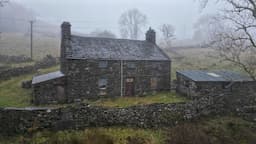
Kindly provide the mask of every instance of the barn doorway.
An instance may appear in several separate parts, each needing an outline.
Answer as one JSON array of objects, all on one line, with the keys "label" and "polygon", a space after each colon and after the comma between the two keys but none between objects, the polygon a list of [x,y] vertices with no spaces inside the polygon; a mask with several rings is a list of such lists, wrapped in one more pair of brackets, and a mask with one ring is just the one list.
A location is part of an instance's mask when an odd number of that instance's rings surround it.
[{"label": "barn doorway", "polygon": [[65,90],[64,86],[59,85],[59,86],[56,87],[56,98],[58,101],[59,102],[64,102],[66,97],[65,96]]},{"label": "barn doorway", "polygon": [[125,86],[125,96],[134,96],[135,92],[134,78],[126,78],[126,79],[125,83],[126,81]]}]

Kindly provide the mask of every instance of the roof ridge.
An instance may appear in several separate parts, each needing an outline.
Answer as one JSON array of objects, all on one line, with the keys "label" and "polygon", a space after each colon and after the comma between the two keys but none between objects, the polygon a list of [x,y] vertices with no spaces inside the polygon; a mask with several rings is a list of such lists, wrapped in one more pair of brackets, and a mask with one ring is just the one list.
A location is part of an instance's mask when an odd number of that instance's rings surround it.
[{"label": "roof ridge", "polygon": [[[102,39],[117,40],[124,40],[131,41],[144,42],[151,43],[145,40],[140,40],[128,39],[118,38],[114,38],[100,37],[86,36],[75,35],[71,35],[72,38],[72,36],[75,37],[85,38],[92,39]],[[154,45],[156,45],[155,43]]]}]

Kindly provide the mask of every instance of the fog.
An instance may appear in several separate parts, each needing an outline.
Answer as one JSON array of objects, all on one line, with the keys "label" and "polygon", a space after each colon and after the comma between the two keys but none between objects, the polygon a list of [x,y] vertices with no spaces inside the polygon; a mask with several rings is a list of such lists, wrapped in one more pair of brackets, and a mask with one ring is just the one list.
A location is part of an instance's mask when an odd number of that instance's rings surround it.
[{"label": "fog", "polygon": [[200,16],[207,13],[216,13],[217,8],[214,4],[210,5],[205,9],[201,12],[198,2],[195,0],[71,0],[15,0],[11,0],[11,2],[16,2],[35,12],[38,20],[42,20],[51,24],[60,25],[62,21],[70,21],[72,25],[73,31],[84,33],[88,33],[96,29],[103,30],[109,30],[113,32],[118,35],[119,34],[118,25],[118,20],[120,15],[125,11],[132,8],[137,8],[143,13],[147,15],[148,21],[148,25],[145,29],[150,26],[157,30],[161,24],[167,23],[171,24],[175,27],[176,31],[176,39],[186,39],[191,37],[193,33],[193,25]]}]

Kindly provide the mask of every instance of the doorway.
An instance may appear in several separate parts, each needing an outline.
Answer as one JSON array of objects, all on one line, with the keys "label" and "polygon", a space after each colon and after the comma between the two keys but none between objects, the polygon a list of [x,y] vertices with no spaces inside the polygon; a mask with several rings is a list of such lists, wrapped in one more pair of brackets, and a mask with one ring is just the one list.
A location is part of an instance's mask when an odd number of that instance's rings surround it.
[{"label": "doorway", "polygon": [[126,78],[125,85],[125,96],[134,96],[135,92],[134,88],[135,88],[134,82],[134,78]]}]

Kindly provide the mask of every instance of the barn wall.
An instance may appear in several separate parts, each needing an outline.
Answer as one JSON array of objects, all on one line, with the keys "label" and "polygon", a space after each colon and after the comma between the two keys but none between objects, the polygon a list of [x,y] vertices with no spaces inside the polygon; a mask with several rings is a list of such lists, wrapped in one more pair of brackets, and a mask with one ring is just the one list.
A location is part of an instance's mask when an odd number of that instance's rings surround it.
[{"label": "barn wall", "polygon": [[66,78],[64,77],[60,78],[59,78],[36,84],[33,85],[33,103],[38,104],[36,105],[43,104],[51,104],[62,103],[66,102],[67,98],[66,97],[65,90],[66,82]]},{"label": "barn wall", "polygon": [[[96,99],[102,97],[117,97],[121,95],[121,61],[115,60],[111,60],[106,62],[108,63],[106,68],[99,68],[99,60],[68,60],[67,81],[67,91],[70,102],[75,99]],[[123,87],[124,85],[123,92],[125,94],[126,78],[134,78],[134,89],[135,95],[141,95],[146,94],[153,91],[151,88],[151,77],[157,78],[158,83],[155,91],[168,90],[170,89],[170,61],[123,61]],[[98,82],[100,78],[106,78],[108,82],[106,90],[100,90],[99,87]],[[134,64],[136,66],[133,68],[129,67]]]},{"label": "barn wall", "polygon": [[[177,92],[183,95],[193,99],[199,98],[208,95],[225,95],[227,96],[230,103],[236,102],[232,101],[234,99],[238,100],[239,97],[242,101],[246,100],[250,99],[251,101],[251,97],[255,97],[256,91],[256,81],[240,82],[195,82],[189,79],[182,75],[177,73],[177,89],[176,87]],[[249,102],[245,102],[248,103],[250,103]]]}]

